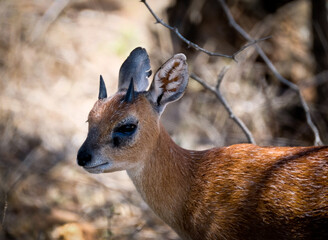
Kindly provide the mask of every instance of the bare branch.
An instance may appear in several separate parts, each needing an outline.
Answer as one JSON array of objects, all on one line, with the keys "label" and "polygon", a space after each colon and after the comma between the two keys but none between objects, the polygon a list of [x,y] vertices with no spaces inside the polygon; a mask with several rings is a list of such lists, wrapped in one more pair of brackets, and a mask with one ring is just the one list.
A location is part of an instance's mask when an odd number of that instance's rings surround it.
[{"label": "bare branch", "polygon": [[31,42],[35,41],[36,40],[42,35],[46,32],[50,25],[57,19],[60,14],[70,2],[70,0],[56,0],[58,1],[53,1],[53,2],[41,18],[36,24],[30,37]]},{"label": "bare branch", "polygon": [[227,70],[225,67],[220,73],[218,78],[218,82],[215,88],[206,83],[206,82],[193,73],[189,76],[195,80],[199,83],[206,89],[213,93],[223,105],[227,112],[228,112],[229,116],[242,130],[245,134],[249,142],[253,144],[257,144],[256,143],[250,131],[244,123],[244,122],[234,115],[231,108],[226,100],[221,93],[219,89],[220,85]]},{"label": "bare branch", "polygon": [[7,210],[8,206],[8,199],[7,192],[5,192],[4,197],[4,204],[2,218],[0,226],[0,230],[3,229],[4,229],[4,226],[6,215]]},{"label": "bare branch", "polygon": [[225,75],[228,70],[228,67],[223,67],[223,68],[219,74],[218,77],[216,88],[215,88],[218,93],[219,91],[219,89],[223,79]]},{"label": "bare branch", "polygon": [[155,19],[157,24],[159,23],[176,34],[180,39],[188,45],[188,46],[205,53],[211,56],[223,57],[231,59],[235,61],[236,61],[236,57],[240,52],[253,45],[254,45],[259,42],[265,40],[269,37],[265,37],[257,40],[252,39],[249,43],[245,45],[232,55],[228,55],[215,52],[212,52],[205,49],[185,38],[179,31],[176,27],[171,26],[166,23],[156,15],[149,5],[146,0],[141,0],[142,4],[143,2],[147,8],[152,15]]},{"label": "bare branch", "polygon": [[270,36],[266,36],[268,37],[264,37],[257,40],[253,40],[251,41],[247,44],[242,47],[236,52],[233,55],[234,60],[236,56],[241,52],[247,48],[254,45],[255,44],[260,43],[258,42],[264,41],[272,37]]},{"label": "bare branch", "polygon": [[[314,134],[315,138],[314,145],[322,145],[322,142],[320,138],[319,132],[312,120],[308,105],[304,99],[300,90],[298,86],[281,76],[281,75],[263,51],[261,47],[259,47],[257,43],[264,40],[268,39],[268,37],[263,38],[256,40],[251,37],[239,24],[237,24],[224,0],[218,0],[224,11],[229,21],[229,24],[249,42],[232,55],[228,55],[209,51],[203,48],[187,39],[180,33],[178,29],[167,24],[156,15],[145,0],[141,0],[155,19],[157,24],[158,23],[162,25],[173,32],[184,42],[190,47],[203,52],[211,56],[225,57],[232,59],[236,61],[235,57],[242,51],[251,46],[255,45],[255,49],[265,62],[269,68],[275,76],[279,81],[286,85],[298,94],[303,108],[305,112],[306,116],[307,122]],[[218,90],[220,84],[219,81],[216,89]],[[205,85],[199,81],[204,87]]]},{"label": "bare branch", "polygon": [[[317,145],[322,145],[322,142],[320,138],[319,132],[312,120],[308,105],[307,104],[303,97],[301,92],[298,86],[281,76],[281,75],[277,70],[273,64],[264,52],[261,47],[259,47],[256,42],[255,44],[255,48],[258,53],[278,80],[289,87],[290,88],[298,94],[302,105],[306,115],[307,122],[313,132],[315,137],[314,144]],[[254,41],[250,35],[238,24],[237,24],[224,0],[218,0],[218,1],[222,7],[229,21],[229,24],[246,39],[246,40],[250,42]]]}]

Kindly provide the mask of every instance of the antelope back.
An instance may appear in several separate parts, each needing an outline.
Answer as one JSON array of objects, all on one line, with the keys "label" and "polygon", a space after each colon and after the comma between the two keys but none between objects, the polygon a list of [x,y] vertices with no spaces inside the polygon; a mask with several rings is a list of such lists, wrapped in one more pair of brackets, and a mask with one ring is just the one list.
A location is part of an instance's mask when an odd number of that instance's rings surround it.
[{"label": "antelope back", "polygon": [[92,173],[110,172],[120,170],[126,170],[136,168],[142,168],[144,160],[149,157],[160,133],[159,124],[159,118],[164,109],[167,104],[180,98],[183,94],[188,82],[188,72],[186,58],[183,54],[179,54],[175,55],[165,63],[161,67],[156,73],[148,91],[148,79],[151,74],[149,57],[145,49],[139,47],[133,50],[122,66],[119,73],[118,90],[113,96],[107,97],[107,93],[104,81],[101,75],[98,99],[88,116],[89,129],[87,138],[79,150],[77,158],[79,165],[84,167],[88,171]]}]

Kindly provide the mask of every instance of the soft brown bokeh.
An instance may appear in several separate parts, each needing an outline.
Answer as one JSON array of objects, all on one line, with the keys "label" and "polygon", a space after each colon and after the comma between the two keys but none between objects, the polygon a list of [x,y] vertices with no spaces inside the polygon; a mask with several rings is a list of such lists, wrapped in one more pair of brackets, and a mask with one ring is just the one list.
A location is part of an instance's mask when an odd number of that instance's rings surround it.
[{"label": "soft brown bokeh", "polygon": [[[183,43],[172,43],[170,33],[162,26],[157,24],[143,4],[133,0],[77,0],[73,1],[1,0],[0,5],[0,137],[0,239],[178,239],[177,235],[149,210],[124,172],[99,175],[91,175],[80,169],[75,162],[76,153],[87,133],[87,115],[97,98],[99,75],[103,74],[109,94],[116,92],[118,72],[123,61],[135,47],[140,46],[147,48],[154,71],[178,49],[187,55],[190,70],[214,85],[221,69],[226,65],[230,68],[222,84],[221,89],[233,110],[249,127],[259,145],[312,145],[313,136],[306,123],[296,95],[273,79],[266,67],[251,47],[237,56],[238,63],[222,58],[214,58],[187,48]],[[271,35],[273,39],[260,43],[282,74],[301,86],[304,95],[311,104],[316,100],[316,86],[313,79],[314,62],[311,51],[310,6],[309,1],[295,1],[284,6],[274,13],[259,17],[247,8],[245,3],[231,5],[232,12],[245,29],[255,37]],[[164,124],[176,142],[186,148],[201,149],[247,141],[242,132],[229,117],[217,99],[191,79],[184,98],[168,107],[163,116]],[[198,27],[195,36],[187,25],[181,27],[193,40],[212,51],[224,51],[229,54],[238,49],[244,42],[232,34],[233,30],[214,18],[204,1],[191,1],[183,15],[174,15],[175,19],[191,23]],[[168,16],[172,21],[172,13],[166,9],[174,5],[174,1],[148,1],[155,12],[167,22]],[[327,139],[326,126],[317,118],[323,139]],[[310,105],[315,111],[327,111],[326,107],[319,105]],[[216,31],[216,27],[220,29],[228,32]]]}]

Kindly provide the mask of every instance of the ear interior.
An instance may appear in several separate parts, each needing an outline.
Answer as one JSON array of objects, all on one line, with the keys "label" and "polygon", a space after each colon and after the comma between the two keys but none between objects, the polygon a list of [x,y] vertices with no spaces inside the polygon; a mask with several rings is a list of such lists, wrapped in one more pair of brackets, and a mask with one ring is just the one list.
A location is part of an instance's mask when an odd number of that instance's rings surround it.
[{"label": "ear interior", "polygon": [[149,90],[149,96],[148,98],[156,107],[159,113],[163,111],[166,105],[171,102],[175,101],[182,97],[188,83],[189,78],[188,71],[188,67],[185,55],[180,53],[174,56],[165,63],[162,66],[156,73],[153,81],[151,86]]}]

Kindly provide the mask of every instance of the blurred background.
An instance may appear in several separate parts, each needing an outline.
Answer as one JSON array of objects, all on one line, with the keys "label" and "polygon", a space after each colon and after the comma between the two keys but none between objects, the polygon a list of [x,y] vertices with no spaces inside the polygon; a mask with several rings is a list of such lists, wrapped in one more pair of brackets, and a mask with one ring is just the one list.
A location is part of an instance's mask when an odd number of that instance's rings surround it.
[{"label": "blurred background", "polygon": [[[99,75],[103,75],[110,95],[116,92],[119,68],[131,51],[138,46],[146,48],[150,56],[153,71],[176,52],[183,52],[188,56],[189,69],[214,87],[221,69],[229,68],[220,88],[235,114],[242,119],[251,131],[259,145],[300,146],[313,145],[314,136],[306,121],[304,111],[296,94],[276,79],[251,46],[237,55],[237,62],[224,58],[211,57],[188,46],[155,21],[145,6],[137,0],[0,0],[0,235],[0,239],[75,239],[79,240],[104,239],[179,239],[176,234],[150,211],[124,172],[91,176],[76,165],[76,154],[87,133],[87,115],[97,98]],[[310,108],[311,114],[324,143],[328,144],[328,47],[327,0],[278,0],[274,1],[256,0],[228,0],[228,4],[237,22],[254,38],[272,36],[260,44],[283,76],[299,86]],[[181,100],[168,106],[162,118],[164,124],[175,141],[184,148],[197,149],[247,142],[245,135],[231,119],[213,94],[207,91],[198,83],[191,79],[186,94]],[[185,37],[210,51],[232,54],[246,43],[240,35],[230,27],[217,0],[166,0],[161,1],[149,0],[149,4],[160,18],[178,28]]]}]

